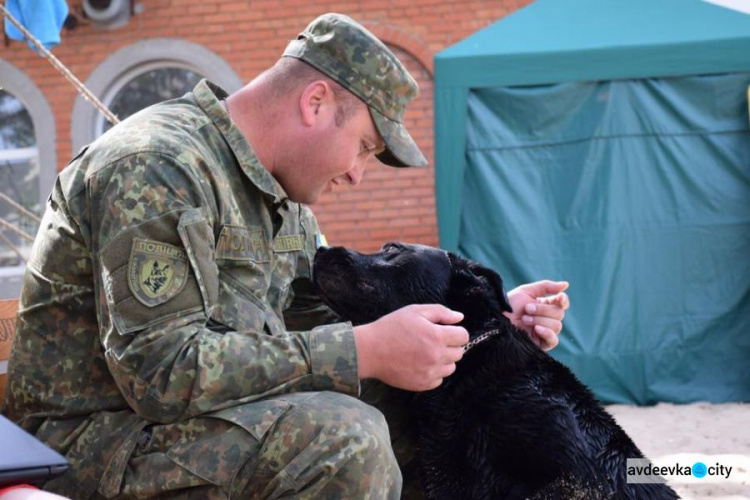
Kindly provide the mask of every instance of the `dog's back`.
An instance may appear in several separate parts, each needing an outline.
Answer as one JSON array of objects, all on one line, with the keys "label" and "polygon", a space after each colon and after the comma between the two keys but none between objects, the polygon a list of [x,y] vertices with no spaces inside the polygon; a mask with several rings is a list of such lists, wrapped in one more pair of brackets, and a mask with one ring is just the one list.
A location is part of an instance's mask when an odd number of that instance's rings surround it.
[{"label": "dog's back", "polygon": [[[678,496],[665,484],[627,484],[626,479],[626,459],[644,457],[635,444],[569,369],[536,347],[524,332],[515,328],[502,313],[510,309],[500,276],[477,263],[428,247],[397,244],[394,250],[408,253],[409,258],[400,260],[397,271],[389,274],[385,260],[377,266],[355,264],[368,259],[378,259],[382,254],[350,256],[354,252],[338,249],[320,251],[315,262],[316,287],[329,297],[333,294],[372,294],[361,298],[370,305],[366,318],[355,308],[342,309],[340,300],[329,303],[336,312],[356,323],[369,321],[410,304],[421,302],[425,294],[416,283],[424,281],[414,274],[428,261],[430,266],[448,266],[451,277],[444,290],[430,290],[430,297],[441,297],[443,305],[464,313],[464,325],[474,340],[487,332],[495,332],[465,354],[454,373],[436,389],[417,395],[414,400],[414,413],[419,431],[418,456],[426,497],[437,499],[516,499],[672,499]],[[325,277],[328,270],[334,274],[351,276],[353,284],[362,279],[368,283],[367,290],[347,290],[340,287],[326,287]],[[363,276],[364,269],[378,269],[378,274]],[[388,289],[387,305],[382,291]]]}]

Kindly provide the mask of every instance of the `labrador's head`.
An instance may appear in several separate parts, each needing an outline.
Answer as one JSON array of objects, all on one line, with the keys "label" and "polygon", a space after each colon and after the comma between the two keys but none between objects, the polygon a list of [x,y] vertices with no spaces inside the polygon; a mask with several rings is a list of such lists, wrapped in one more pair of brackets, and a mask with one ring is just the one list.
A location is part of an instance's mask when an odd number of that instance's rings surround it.
[{"label": "labrador's head", "polygon": [[500,318],[503,311],[511,311],[501,277],[491,269],[448,252],[428,246],[394,242],[385,244],[378,253],[364,254],[342,247],[321,247],[316,254],[313,267],[313,283],[324,302],[336,312],[356,325],[372,322],[385,315],[410,304],[425,304],[438,303],[465,314],[463,325],[471,332],[480,329],[493,318]]}]

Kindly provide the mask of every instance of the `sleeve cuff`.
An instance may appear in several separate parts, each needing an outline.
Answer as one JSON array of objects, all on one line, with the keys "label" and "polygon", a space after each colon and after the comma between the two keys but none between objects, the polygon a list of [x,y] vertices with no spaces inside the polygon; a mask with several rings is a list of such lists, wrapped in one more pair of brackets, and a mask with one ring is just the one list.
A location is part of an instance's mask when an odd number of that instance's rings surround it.
[{"label": "sleeve cuff", "polygon": [[313,390],[331,390],[358,397],[360,392],[360,383],[358,373],[358,364],[356,347],[353,328],[350,322],[320,326],[310,331],[310,345],[313,386]]}]

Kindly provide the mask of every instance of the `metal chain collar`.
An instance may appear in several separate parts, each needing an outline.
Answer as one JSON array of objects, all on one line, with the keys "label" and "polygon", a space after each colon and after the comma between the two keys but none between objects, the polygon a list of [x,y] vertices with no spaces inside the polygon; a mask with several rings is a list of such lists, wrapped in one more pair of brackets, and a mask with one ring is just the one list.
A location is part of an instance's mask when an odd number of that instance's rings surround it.
[{"label": "metal chain collar", "polygon": [[496,329],[484,333],[475,338],[462,347],[465,353],[477,345],[483,342],[489,338],[496,335],[500,333],[501,329]]},{"label": "metal chain collar", "polygon": [[[463,346],[464,353],[468,351],[477,345],[483,342],[489,338],[500,333],[500,329],[496,329],[484,333],[480,335]],[[451,272],[453,269],[451,255],[448,251],[444,251],[446,257],[448,261]]]}]

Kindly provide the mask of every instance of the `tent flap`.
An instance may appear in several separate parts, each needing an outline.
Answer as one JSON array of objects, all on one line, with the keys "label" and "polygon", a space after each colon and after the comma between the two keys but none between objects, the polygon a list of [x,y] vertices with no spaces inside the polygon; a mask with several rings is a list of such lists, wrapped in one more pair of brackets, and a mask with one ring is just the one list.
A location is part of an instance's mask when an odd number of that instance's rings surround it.
[{"label": "tent flap", "polygon": [[604,401],[635,403],[750,400],[750,374],[746,363],[750,348],[750,224],[750,134],[747,95],[750,73],[735,74],[472,89],[465,100],[465,138],[450,147],[450,158],[464,167],[450,177],[437,180],[460,186],[460,194],[446,199],[437,194],[441,218],[454,211],[455,249],[498,270],[509,286],[544,278],[569,280],[572,304],[560,345],[553,354],[571,367]]},{"label": "tent flap", "polygon": [[436,84],[472,87],[485,87],[602,80],[607,79],[683,76],[710,73],[726,73],[747,70],[750,50],[750,16],[700,0],[627,0],[536,0],[527,6],[477,32],[435,56]]}]

